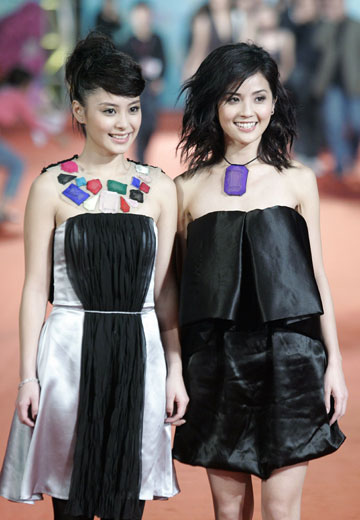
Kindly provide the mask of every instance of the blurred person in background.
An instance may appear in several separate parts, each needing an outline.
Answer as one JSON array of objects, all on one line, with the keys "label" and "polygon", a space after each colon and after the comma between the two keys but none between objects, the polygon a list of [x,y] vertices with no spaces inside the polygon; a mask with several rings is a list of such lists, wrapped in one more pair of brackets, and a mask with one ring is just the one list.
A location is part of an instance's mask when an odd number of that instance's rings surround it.
[{"label": "blurred person in background", "polygon": [[137,138],[136,147],[138,161],[144,164],[145,158],[146,150],[157,125],[159,108],[159,96],[164,88],[164,84],[163,80],[166,66],[166,61],[163,44],[160,36],[154,32],[152,24],[153,14],[150,6],[145,2],[138,2],[132,9],[130,15],[130,19],[132,34],[122,48],[122,50],[131,56],[140,64],[143,76],[146,82],[146,86],[141,96],[142,116],[142,124]]},{"label": "blurred person in background", "polygon": [[317,174],[321,173],[322,167],[318,155],[320,149],[323,142],[323,134],[319,102],[314,96],[314,73],[318,64],[319,56],[315,46],[315,40],[319,19],[318,3],[314,0],[294,0],[286,18],[285,26],[293,32],[295,40],[296,58],[296,65],[292,71],[286,83],[287,88],[291,91],[296,110],[298,129],[298,136],[294,148],[298,159],[313,169]]},{"label": "blurred person in background", "polygon": [[257,21],[257,14],[258,10],[263,4],[263,0],[234,0],[231,12],[233,31],[233,42],[242,42],[255,41],[256,37]]},{"label": "blurred person in background", "polygon": [[122,26],[119,14],[116,9],[112,0],[103,0],[102,6],[96,18],[95,29],[99,32],[101,32],[110,38],[114,40],[114,35]]},{"label": "blurred person in background", "polygon": [[346,16],[344,0],[319,0],[319,8],[322,16],[315,34],[315,45],[320,58],[313,72],[313,83],[314,93],[318,101],[322,102],[322,114],[326,139],[335,160],[335,174],[338,179],[342,179],[345,174],[351,171],[355,163],[360,133],[360,22]]},{"label": "blurred person in background", "polygon": [[209,0],[206,4],[199,8],[195,13],[192,20],[191,28],[190,47],[184,66],[183,76],[185,80],[192,75],[206,56],[213,50],[220,46],[234,41],[231,13],[231,0]]},{"label": "blurred person in background", "polygon": [[259,6],[255,15],[256,21],[256,27],[255,42],[260,46],[267,50],[277,63],[279,70],[281,80],[284,84],[289,77],[294,68],[295,62],[295,38],[291,31],[279,26],[279,14],[275,7],[268,4],[264,4]]},{"label": "blurred person in background", "polygon": [[[0,88],[0,127],[6,132],[13,129],[17,126],[24,125],[28,127],[36,136],[38,132],[42,133],[46,131],[29,102],[28,92],[32,79],[32,74],[22,67],[14,67],[8,74]],[[17,194],[19,186],[24,170],[24,159],[4,140],[0,138],[0,167],[5,168],[7,176],[4,186],[0,195],[0,222],[9,221],[15,221],[19,218],[11,206]]]}]

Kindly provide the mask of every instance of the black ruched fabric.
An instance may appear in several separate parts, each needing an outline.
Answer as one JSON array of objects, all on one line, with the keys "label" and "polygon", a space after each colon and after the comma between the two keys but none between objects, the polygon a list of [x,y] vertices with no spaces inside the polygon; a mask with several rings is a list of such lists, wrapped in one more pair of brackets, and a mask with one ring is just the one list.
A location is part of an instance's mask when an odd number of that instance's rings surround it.
[{"label": "black ruched fabric", "polygon": [[80,515],[127,520],[141,517],[139,494],[141,475],[141,445],[144,390],[145,342],[140,314],[117,314],[110,311],[141,312],[151,279],[156,249],[156,239],[151,218],[140,215],[106,214],[83,214],[69,219],[66,224],[65,241],[65,253],[69,278],[77,295],[85,310],[96,311],[108,311],[108,313],[85,312],[83,332],[79,404],[73,469],[67,511],[74,516]]},{"label": "black ruched fabric", "polygon": [[219,211],[205,215],[188,225],[188,248],[182,278],[180,312],[184,376],[190,399],[185,424],[176,430],[173,453],[176,459],[189,464],[248,473],[267,479],[275,469],[320,457],[336,450],[346,438],[336,423],[330,427],[324,401],[324,374],[326,366],[326,354],[320,331],[319,317],[323,310],[314,275],[306,222],[295,210],[282,206],[275,206],[264,210],[242,211]]}]

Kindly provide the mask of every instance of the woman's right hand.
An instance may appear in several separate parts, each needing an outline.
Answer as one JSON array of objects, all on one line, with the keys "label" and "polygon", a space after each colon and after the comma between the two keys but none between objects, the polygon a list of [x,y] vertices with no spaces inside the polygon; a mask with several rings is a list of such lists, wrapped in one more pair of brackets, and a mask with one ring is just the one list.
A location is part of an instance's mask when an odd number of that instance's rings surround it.
[{"label": "woman's right hand", "polygon": [[34,427],[37,414],[38,414],[39,400],[40,391],[38,382],[29,382],[27,383],[19,389],[16,404],[17,411],[20,422],[31,427]]}]

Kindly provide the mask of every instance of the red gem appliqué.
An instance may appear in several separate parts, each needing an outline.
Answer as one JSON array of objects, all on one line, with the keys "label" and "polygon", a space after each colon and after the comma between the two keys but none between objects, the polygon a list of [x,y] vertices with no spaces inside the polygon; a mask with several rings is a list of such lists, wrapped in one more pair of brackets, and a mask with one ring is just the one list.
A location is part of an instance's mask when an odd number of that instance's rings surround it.
[{"label": "red gem appliqu\u00e9", "polygon": [[148,193],[150,189],[150,185],[149,187],[145,182],[142,182],[139,187],[139,189],[145,193]]},{"label": "red gem appliqu\u00e9", "polygon": [[125,212],[125,213],[130,211],[130,206],[122,196],[120,198],[120,206],[122,211]]},{"label": "red gem appliqu\u00e9", "polygon": [[102,186],[102,184],[100,180],[98,179],[95,179],[88,181],[86,186],[87,190],[88,190],[94,194],[96,194],[101,190]]},{"label": "red gem appliqu\u00e9", "polygon": [[69,173],[79,172],[78,171],[78,166],[76,162],[72,161],[66,161],[61,164],[61,169],[66,172]]}]

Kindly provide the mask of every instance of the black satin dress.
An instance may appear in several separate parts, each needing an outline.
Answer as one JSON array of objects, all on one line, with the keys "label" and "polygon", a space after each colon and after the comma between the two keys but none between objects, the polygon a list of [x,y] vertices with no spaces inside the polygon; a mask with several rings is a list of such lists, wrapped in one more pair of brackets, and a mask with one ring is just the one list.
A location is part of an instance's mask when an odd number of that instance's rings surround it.
[{"label": "black satin dress", "polygon": [[190,399],[185,424],[176,430],[173,454],[175,459],[188,464],[248,473],[267,479],[275,469],[320,457],[335,451],[343,442],[345,437],[336,423],[330,427],[324,401],[324,375],[327,359],[320,331],[319,316],[324,312],[314,276],[306,222],[300,214],[287,206],[274,206],[264,210],[242,211],[215,211],[197,219],[188,226],[188,248],[182,277],[180,314],[181,334],[185,380]]}]

